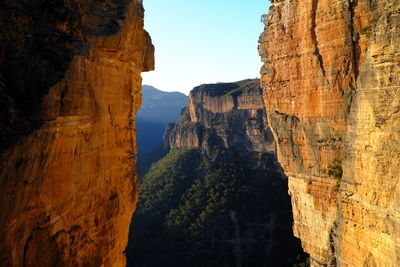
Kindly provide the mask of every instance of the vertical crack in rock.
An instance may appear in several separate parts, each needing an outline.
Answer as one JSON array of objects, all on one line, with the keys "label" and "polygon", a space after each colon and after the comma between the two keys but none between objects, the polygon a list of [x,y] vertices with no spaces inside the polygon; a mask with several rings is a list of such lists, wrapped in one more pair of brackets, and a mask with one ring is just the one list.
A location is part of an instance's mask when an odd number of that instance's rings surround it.
[{"label": "vertical crack in rock", "polygon": [[26,266],[26,262],[28,246],[32,239],[33,232],[37,229],[39,228],[36,228],[32,230],[25,242],[23,248],[24,246],[23,253],[23,259],[22,266],[24,267]]},{"label": "vertical crack in rock", "polygon": [[359,42],[358,44],[359,37],[354,26],[355,21],[354,20],[354,15],[355,17],[354,10],[358,4],[358,0],[349,0],[348,4],[350,17],[349,26],[352,40],[353,54],[353,64],[354,68],[355,82],[356,82],[358,77],[359,71],[359,65],[360,49]]},{"label": "vertical crack in rock", "polygon": [[320,54],[319,45],[316,32],[317,23],[316,22],[316,18],[318,10],[318,4],[319,0],[312,0],[312,4],[311,15],[312,16],[311,23],[311,38],[314,45],[314,54],[317,58],[320,68],[322,72],[323,76],[325,76],[325,70],[324,66],[323,59],[322,55]]},{"label": "vertical crack in rock", "polygon": [[[24,246],[23,247],[23,259],[22,266],[25,267],[29,267],[31,266],[30,263],[27,263],[28,259],[29,260],[28,256],[28,252],[29,246],[34,239],[34,234],[39,231],[43,231],[41,230],[47,231],[48,229],[48,227],[37,227],[33,229],[32,229],[28,237],[25,242]],[[46,240],[42,240],[46,242],[48,241]],[[42,256],[44,256],[43,254]]]}]

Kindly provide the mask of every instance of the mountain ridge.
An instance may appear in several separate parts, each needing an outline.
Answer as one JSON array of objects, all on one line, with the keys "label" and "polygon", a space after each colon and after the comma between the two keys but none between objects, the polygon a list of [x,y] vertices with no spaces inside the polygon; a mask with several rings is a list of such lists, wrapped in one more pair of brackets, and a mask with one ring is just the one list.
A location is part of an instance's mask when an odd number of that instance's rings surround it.
[{"label": "mountain ridge", "polygon": [[136,121],[138,150],[139,152],[139,162],[143,156],[153,151],[163,143],[163,132],[164,134],[166,124],[170,122],[175,122],[180,117],[182,108],[187,105],[187,96],[178,92],[166,92],[158,89],[152,86],[144,85],[142,87],[142,104],[140,109],[137,114]]}]

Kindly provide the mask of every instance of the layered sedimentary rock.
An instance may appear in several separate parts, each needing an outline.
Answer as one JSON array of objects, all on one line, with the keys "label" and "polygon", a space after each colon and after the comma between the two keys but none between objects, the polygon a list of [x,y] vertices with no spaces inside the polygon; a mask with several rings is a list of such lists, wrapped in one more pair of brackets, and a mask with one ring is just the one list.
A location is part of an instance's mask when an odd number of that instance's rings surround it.
[{"label": "layered sedimentary rock", "polygon": [[398,172],[400,151],[398,143],[400,136],[398,131],[400,103],[399,58],[400,20],[400,3],[384,0],[369,1],[325,0],[310,0],[304,1],[288,0],[284,1],[274,1],[266,21],[266,28],[260,39],[259,51],[264,63],[261,72],[261,83],[264,89],[264,100],[268,114],[268,121],[277,143],[278,158],[289,179],[289,189],[292,199],[295,235],[301,238],[303,247],[311,256],[313,266],[399,266],[400,260],[399,197],[400,193]]},{"label": "layered sedimentary rock", "polygon": [[263,153],[270,152],[274,152],[275,147],[271,131],[269,130],[262,98],[262,90],[259,85],[259,79],[254,80],[246,80],[234,83],[207,84],[194,88],[189,95],[189,103],[180,120],[177,124],[170,124],[167,128],[165,136],[165,140],[168,146],[172,148],[200,148],[207,153],[211,153],[214,148],[223,149],[234,149],[243,155],[249,152],[258,152]]},{"label": "layered sedimentary rock", "polygon": [[140,73],[153,68],[153,48],[149,36],[143,29],[143,9],[141,1],[116,0],[112,1],[2,1],[0,11],[0,66],[1,124],[0,201],[0,266],[125,266],[125,258],[123,252],[127,243],[129,223],[137,196],[134,153],[136,153],[135,126],[135,115],[141,103],[141,80]]}]

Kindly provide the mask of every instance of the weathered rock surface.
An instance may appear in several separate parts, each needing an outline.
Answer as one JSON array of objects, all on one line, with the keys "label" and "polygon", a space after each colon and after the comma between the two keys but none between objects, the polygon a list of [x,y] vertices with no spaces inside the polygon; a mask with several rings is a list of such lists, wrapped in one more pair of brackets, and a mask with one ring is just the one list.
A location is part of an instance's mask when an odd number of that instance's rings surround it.
[{"label": "weathered rock surface", "polygon": [[269,130],[262,98],[262,90],[259,85],[259,79],[254,80],[246,80],[234,83],[206,84],[195,88],[190,92],[188,106],[184,112],[182,117],[176,125],[170,124],[166,131],[165,138],[167,144],[172,148],[200,148],[206,153],[210,154],[214,148],[223,149],[234,149],[243,155],[250,152],[258,152],[263,153],[270,152],[274,152],[275,147],[271,131]]},{"label": "weathered rock surface", "polygon": [[[303,1],[289,0],[284,1],[274,1],[267,19],[265,32],[260,37],[259,51],[264,63],[261,73],[261,82],[264,89],[264,100],[267,110],[269,123],[277,143],[278,158],[289,178],[289,189],[292,199],[295,235],[301,238],[303,247],[311,255],[313,266],[400,266],[400,241],[399,184],[400,176],[398,172],[400,151],[398,130],[400,101],[399,88],[400,52],[400,2],[381,0],[370,1],[326,0],[311,0]],[[343,174],[332,175],[331,169],[343,169]]]},{"label": "weathered rock surface", "polygon": [[130,156],[136,152],[135,127],[135,115],[141,104],[141,72],[151,70],[153,66],[153,48],[149,36],[143,29],[143,9],[141,1],[116,0],[112,1],[25,1],[2,1],[0,11],[0,70],[1,120],[0,143],[2,151],[0,166],[0,266],[125,266],[125,258],[123,254],[127,241],[129,224],[137,196],[136,187],[135,159]]}]

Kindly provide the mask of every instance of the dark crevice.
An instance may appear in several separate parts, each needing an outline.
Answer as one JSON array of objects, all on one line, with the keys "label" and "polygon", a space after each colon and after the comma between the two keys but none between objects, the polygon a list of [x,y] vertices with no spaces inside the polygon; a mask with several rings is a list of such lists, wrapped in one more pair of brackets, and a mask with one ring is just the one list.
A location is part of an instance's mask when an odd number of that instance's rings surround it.
[{"label": "dark crevice", "polygon": [[27,257],[28,247],[30,243],[33,239],[33,234],[37,231],[48,229],[47,227],[37,227],[33,229],[32,230],[29,236],[25,242],[24,247],[23,261],[23,265],[21,266],[27,266],[26,263]]},{"label": "dark crevice", "polygon": [[354,10],[355,8],[358,4],[358,0],[349,0],[349,11],[350,17],[349,28],[351,35],[352,40],[353,56],[354,73],[356,82],[359,74],[359,65],[358,67],[360,57],[361,49],[358,41],[359,39],[359,35],[356,31],[355,27],[354,26]]},{"label": "dark crevice", "polygon": [[320,55],[319,45],[316,34],[316,16],[318,8],[318,0],[313,0],[312,3],[312,9],[311,14],[312,18],[311,31],[311,37],[314,47],[314,55],[317,57],[319,65],[323,75],[324,77],[326,72],[324,67],[323,58],[321,54]]}]

